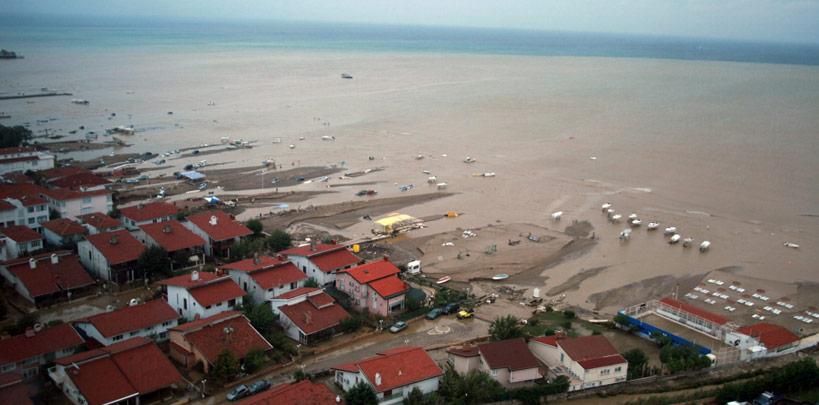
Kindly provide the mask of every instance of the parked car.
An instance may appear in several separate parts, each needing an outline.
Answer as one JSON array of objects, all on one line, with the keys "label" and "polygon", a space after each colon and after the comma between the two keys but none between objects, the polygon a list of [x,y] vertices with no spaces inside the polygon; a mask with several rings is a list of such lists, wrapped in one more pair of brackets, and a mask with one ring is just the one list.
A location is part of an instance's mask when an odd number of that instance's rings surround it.
[{"label": "parked car", "polygon": [[242,384],[229,391],[225,398],[229,401],[234,401],[245,397],[251,395],[250,389],[246,385]]},{"label": "parked car", "polygon": [[461,309],[457,314],[457,318],[460,319],[468,319],[473,317],[474,315],[474,309]]},{"label": "parked car", "polygon": [[442,315],[442,309],[440,308],[434,308],[426,314],[426,318],[430,320],[433,320]]},{"label": "parked car", "polygon": [[397,333],[407,328],[408,325],[403,321],[398,321],[389,328],[390,333]]},{"label": "parked car", "polygon": [[271,382],[266,380],[258,380],[248,386],[249,392],[250,390],[250,395],[254,395],[266,390],[270,388],[271,386]]},{"label": "parked car", "polygon": [[450,314],[457,313],[460,309],[460,305],[456,303],[450,303],[445,306],[444,305],[443,312],[445,314]]}]

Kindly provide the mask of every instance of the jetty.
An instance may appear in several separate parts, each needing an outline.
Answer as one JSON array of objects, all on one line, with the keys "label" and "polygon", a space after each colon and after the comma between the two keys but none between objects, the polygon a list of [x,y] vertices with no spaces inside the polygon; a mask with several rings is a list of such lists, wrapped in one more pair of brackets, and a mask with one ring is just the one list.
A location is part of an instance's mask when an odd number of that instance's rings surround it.
[{"label": "jetty", "polygon": [[22,99],[27,98],[47,97],[60,96],[71,96],[74,94],[70,93],[49,92],[47,93],[25,94],[9,95],[0,96],[0,100]]}]

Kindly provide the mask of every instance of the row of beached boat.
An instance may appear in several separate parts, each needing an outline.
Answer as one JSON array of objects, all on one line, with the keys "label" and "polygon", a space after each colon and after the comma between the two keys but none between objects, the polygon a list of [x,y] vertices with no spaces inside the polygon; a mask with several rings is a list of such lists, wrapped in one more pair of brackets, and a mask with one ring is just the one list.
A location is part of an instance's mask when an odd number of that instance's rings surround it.
[{"label": "row of beached boat", "polygon": [[[676,244],[682,242],[683,247],[689,247],[693,245],[694,239],[690,237],[683,238],[676,226],[669,226],[664,229],[663,233],[668,239],[668,244]],[[631,226],[620,232],[619,237],[622,240],[629,240],[632,232],[632,228],[636,228],[641,226],[643,222],[639,218],[635,212],[628,216],[626,222]],[[617,223],[621,221],[623,216],[617,213],[611,203],[603,203],[601,207],[602,212],[607,215],[610,222]],[[699,251],[704,252],[708,251],[711,245],[711,241],[705,240],[699,244]],[[647,224],[647,231],[655,231],[660,228],[660,223],[652,221]]]}]

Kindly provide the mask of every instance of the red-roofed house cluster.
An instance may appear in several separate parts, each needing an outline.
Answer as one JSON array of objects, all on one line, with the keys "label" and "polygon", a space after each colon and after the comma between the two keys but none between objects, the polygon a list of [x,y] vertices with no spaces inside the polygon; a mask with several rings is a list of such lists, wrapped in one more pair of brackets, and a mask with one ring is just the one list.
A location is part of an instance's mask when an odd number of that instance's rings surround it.
[{"label": "red-roofed house cluster", "polygon": [[362,261],[354,255],[342,245],[330,244],[318,244],[312,243],[307,245],[281,251],[280,253],[293,263],[306,274],[309,278],[313,278],[320,286],[331,285],[335,283],[337,273],[342,270],[350,269]]},{"label": "red-roofed house cluster", "polygon": [[480,344],[476,346],[452,347],[447,350],[448,356],[448,361],[456,372],[466,374],[474,370],[485,372],[502,385],[509,388],[529,385],[542,378],[540,370],[541,365],[532,353],[523,338],[519,338]]},{"label": "red-roofed house cluster", "polygon": [[336,277],[336,288],[350,296],[354,305],[358,308],[385,317],[404,309],[404,298],[409,289],[408,285],[397,276],[401,270],[385,259],[357,266],[350,269],[339,271]]},{"label": "red-roofed house cluster", "polygon": [[228,275],[218,275],[216,273],[192,271],[194,272],[166,279],[160,282],[166,289],[167,302],[175,309],[180,316],[190,321],[209,317],[232,309],[241,306],[245,292]]}]

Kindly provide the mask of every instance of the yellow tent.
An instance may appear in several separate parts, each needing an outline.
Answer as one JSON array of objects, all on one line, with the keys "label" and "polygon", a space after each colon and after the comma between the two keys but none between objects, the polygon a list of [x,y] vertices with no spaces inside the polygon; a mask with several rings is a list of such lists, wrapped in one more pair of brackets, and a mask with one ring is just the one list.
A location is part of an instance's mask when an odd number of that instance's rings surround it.
[{"label": "yellow tent", "polygon": [[413,217],[405,214],[395,213],[391,213],[384,217],[373,222],[379,225],[383,228],[385,232],[392,232],[397,225],[415,222],[417,220]]}]

